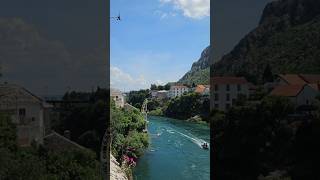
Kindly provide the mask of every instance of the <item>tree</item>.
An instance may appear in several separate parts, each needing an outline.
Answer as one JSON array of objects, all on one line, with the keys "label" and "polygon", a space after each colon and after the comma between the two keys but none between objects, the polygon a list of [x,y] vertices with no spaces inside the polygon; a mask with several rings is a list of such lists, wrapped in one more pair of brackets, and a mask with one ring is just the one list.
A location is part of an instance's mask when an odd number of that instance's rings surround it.
[{"label": "tree", "polygon": [[150,90],[157,90],[157,85],[155,84],[151,84]]},{"label": "tree", "polygon": [[160,90],[164,90],[164,86],[160,85],[159,85],[157,89]]},{"label": "tree", "polygon": [[170,84],[168,83],[164,86],[164,90],[170,90]]},{"label": "tree", "polygon": [[143,103],[145,99],[150,97],[150,93],[149,90],[140,90],[138,91],[130,91],[128,97],[128,103],[134,106],[139,109],[141,108],[141,106]]},{"label": "tree", "polygon": [[271,68],[269,64],[268,63],[264,70],[263,75],[263,81],[264,83],[269,82],[273,82],[274,78]]},{"label": "tree", "polygon": [[0,148],[4,148],[9,150],[12,151],[16,150],[17,146],[16,145],[16,127],[12,122],[10,117],[9,116],[2,113],[0,113]]},{"label": "tree", "polygon": [[172,99],[168,102],[168,106],[167,107],[164,111],[165,115],[169,117],[181,119],[187,119],[196,115],[202,114],[201,113],[202,102],[201,99],[201,95],[197,93],[188,93],[190,94],[185,94],[181,96],[174,99]]}]

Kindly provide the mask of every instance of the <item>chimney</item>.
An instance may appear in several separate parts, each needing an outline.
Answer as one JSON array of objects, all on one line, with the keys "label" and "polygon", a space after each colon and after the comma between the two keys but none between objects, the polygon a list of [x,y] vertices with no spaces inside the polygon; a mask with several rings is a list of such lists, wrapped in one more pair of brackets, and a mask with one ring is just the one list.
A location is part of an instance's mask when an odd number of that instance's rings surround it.
[{"label": "chimney", "polygon": [[65,130],[64,133],[64,135],[62,135],[68,139],[72,138],[71,137],[71,132],[69,130]]}]

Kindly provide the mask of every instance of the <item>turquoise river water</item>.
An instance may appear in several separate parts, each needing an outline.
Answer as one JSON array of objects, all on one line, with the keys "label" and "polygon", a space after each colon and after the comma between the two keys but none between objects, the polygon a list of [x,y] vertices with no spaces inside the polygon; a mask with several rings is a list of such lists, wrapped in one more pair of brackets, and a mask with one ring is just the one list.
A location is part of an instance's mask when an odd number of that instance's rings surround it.
[{"label": "turquoise river water", "polygon": [[148,116],[148,131],[150,138],[150,145],[143,156],[138,161],[133,174],[135,180],[210,180],[210,151],[201,148],[202,143],[206,142],[210,145],[210,130],[207,125],[160,117]]}]

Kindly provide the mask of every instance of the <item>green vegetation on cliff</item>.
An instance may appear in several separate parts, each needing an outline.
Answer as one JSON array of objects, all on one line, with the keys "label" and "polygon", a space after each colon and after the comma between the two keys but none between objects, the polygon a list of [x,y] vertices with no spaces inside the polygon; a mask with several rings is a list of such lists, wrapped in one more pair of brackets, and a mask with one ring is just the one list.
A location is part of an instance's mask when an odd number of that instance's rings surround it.
[{"label": "green vegetation on cliff", "polygon": [[111,101],[111,150],[116,159],[120,160],[121,163],[124,160],[123,157],[125,155],[136,159],[142,155],[144,151],[149,145],[148,134],[142,131],[146,128],[146,122],[141,114],[138,109],[127,109],[129,110],[121,109],[116,107],[114,101]]},{"label": "green vegetation on cliff", "polygon": [[189,71],[177,82],[180,83],[189,85],[196,84],[209,84],[209,80],[210,74],[209,75],[210,69],[210,48],[208,47],[205,49],[204,49],[199,60],[193,63],[193,64],[190,71]]},{"label": "green vegetation on cliff", "polygon": [[267,5],[262,16],[259,26],[243,38],[230,53],[226,55],[219,61],[213,65],[212,70],[214,75],[242,75],[254,82],[259,83],[263,83],[263,72],[269,65],[275,74],[280,73],[320,73],[320,12],[320,2],[312,0],[284,0],[280,1],[275,1]]}]

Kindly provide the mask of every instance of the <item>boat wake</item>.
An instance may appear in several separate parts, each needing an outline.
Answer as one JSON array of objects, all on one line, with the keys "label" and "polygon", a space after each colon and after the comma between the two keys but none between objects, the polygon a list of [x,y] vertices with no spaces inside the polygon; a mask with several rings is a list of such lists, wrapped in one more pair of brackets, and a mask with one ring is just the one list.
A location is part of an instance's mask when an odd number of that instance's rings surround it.
[{"label": "boat wake", "polygon": [[202,148],[202,144],[207,143],[209,148],[210,146],[210,144],[204,140],[197,137],[191,134],[188,135],[178,131],[174,130],[167,129],[167,132],[171,133],[175,133],[175,132],[181,135],[182,136],[183,136],[190,140],[201,148]]}]

